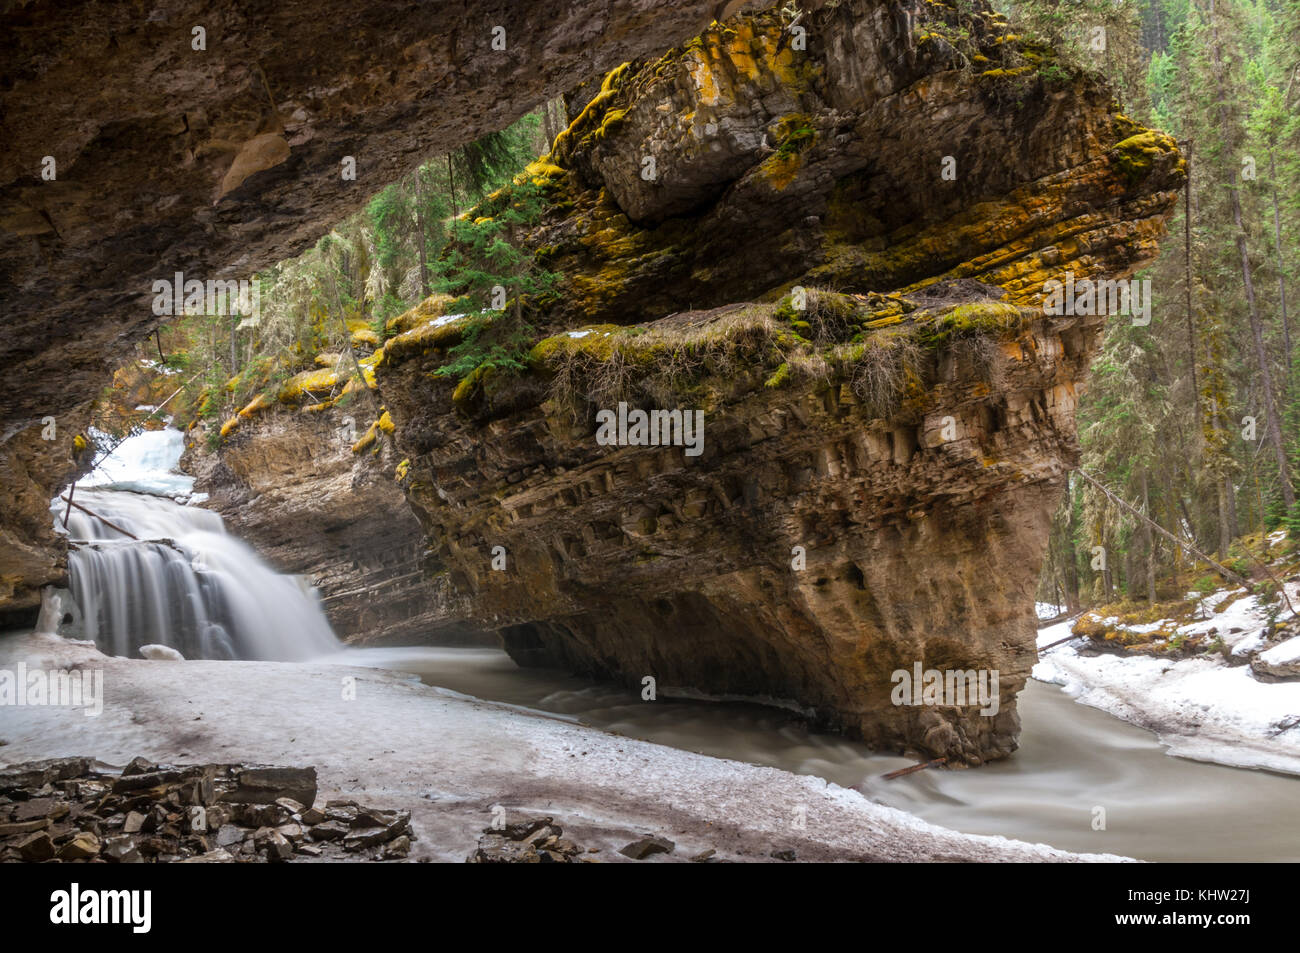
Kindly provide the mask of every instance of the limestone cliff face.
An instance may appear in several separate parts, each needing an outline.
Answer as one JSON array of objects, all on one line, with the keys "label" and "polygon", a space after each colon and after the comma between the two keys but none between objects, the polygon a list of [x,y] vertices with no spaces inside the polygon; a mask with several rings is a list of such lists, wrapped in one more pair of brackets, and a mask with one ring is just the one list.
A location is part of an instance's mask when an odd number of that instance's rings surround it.
[{"label": "limestone cliff face", "polygon": [[[388,343],[376,367],[408,468],[405,487],[442,569],[434,578],[454,619],[500,632],[514,658],[642,683],[790,700],[875,745],[973,764],[1011,752],[1019,729],[1014,699],[1035,660],[1033,594],[1054,506],[1077,453],[1073,408],[1105,318],[1045,316],[1039,304],[1047,278],[1125,277],[1150,258],[1184,172],[1172,140],[1127,121],[1096,82],[1057,63],[1050,50],[1021,41],[998,15],[928,3],[920,16],[886,0],[846,0],[803,16],[804,44],[776,11],[733,19],[658,60],[615,70],[531,174],[552,202],[532,238],[547,266],[565,275],[559,295],[539,302],[542,333],[523,376],[482,373],[456,386],[430,374],[460,339],[464,321],[419,324]],[[596,440],[598,409],[700,409],[704,415],[703,453],[688,457],[681,446],[604,446]],[[891,674],[922,669],[998,671],[1000,696],[996,714],[953,703],[914,707],[891,702]],[[955,179],[943,177],[945,155],[955,159]]]},{"label": "limestone cliff face", "polygon": [[805,52],[794,51],[790,28],[776,12],[738,18],[651,64],[616,71],[556,145],[548,181],[573,209],[537,236],[548,266],[569,277],[558,312],[575,323],[611,320],[622,325],[655,318],[687,306],[712,307],[788,287],[791,281],[849,290],[903,289],[942,278],[973,278],[998,286],[1016,300],[1037,301],[1046,274],[1120,275],[1154,254],[1180,161],[1170,139],[1142,129],[1121,115],[1104,87],[1057,61],[1051,49],[1022,39],[997,14],[959,15],[953,7],[931,1],[920,20],[901,3],[849,0],[801,19]]},{"label": "limestone cliff face", "polygon": [[[700,31],[715,16],[743,5],[733,0],[573,0],[561,3],[472,0],[455,5],[387,0],[258,0],[216,5],[198,0],[161,0],[147,5],[93,0],[27,0],[0,5],[0,311],[6,318],[0,360],[6,371],[5,399],[0,404],[0,463],[6,494],[31,503],[4,502],[0,523],[6,553],[0,566],[0,606],[28,614],[36,586],[58,575],[59,547],[43,528],[44,501],[75,469],[71,437],[87,423],[90,403],[137,342],[162,320],[153,313],[153,282],[179,273],[201,281],[242,277],[303,250],[324,231],[425,158],[502,127],[540,102],[628,58],[656,53]],[[57,444],[33,455],[46,416],[68,417]],[[344,177],[344,157],[355,159],[356,177]]]}]

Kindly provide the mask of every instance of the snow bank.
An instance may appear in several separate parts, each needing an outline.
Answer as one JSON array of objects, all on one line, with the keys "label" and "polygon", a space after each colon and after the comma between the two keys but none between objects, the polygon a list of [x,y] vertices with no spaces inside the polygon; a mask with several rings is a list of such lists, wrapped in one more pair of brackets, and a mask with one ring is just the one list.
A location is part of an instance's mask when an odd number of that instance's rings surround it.
[{"label": "snow bank", "polygon": [[[1217,653],[1179,660],[1145,655],[1080,654],[1090,644],[1083,638],[1045,651],[1033,671],[1035,678],[1057,684],[1079,701],[1157,733],[1174,755],[1233,766],[1300,774],[1300,682],[1258,680],[1245,660],[1253,655],[1266,662],[1282,664],[1300,657],[1300,637],[1292,638],[1262,652],[1270,608],[1241,590],[1222,590],[1202,599],[1201,617],[1176,627],[1170,619],[1142,626],[1124,626],[1126,632],[1154,632],[1171,625],[1170,635],[1215,635],[1230,652],[1232,663]],[[1039,629],[1037,643],[1041,649],[1070,635],[1075,619]],[[1287,589],[1293,602],[1300,600],[1300,587],[1288,582]],[[1283,609],[1278,615],[1279,622],[1292,618],[1291,610]],[[1119,621],[1111,617],[1102,621],[1110,627]]]},{"label": "snow bank", "polygon": [[956,833],[868,800],[862,793],[809,777],[632,740],[539,713],[490,703],[424,685],[408,674],[324,664],[194,661],[164,667],[143,660],[113,659],[56,637],[26,634],[0,637],[0,668],[12,668],[18,660],[52,669],[77,664],[104,670],[104,711],[98,718],[55,707],[0,708],[1,755],[11,763],[83,753],[120,766],[136,755],[164,761],[254,762],[316,766],[324,796],[356,796],[375,806],[411,809],[418,836],[411,859],[464,860],[500,804],[509,820],[551,814],[577,842],[600,848],[597,859],[623,862],[616,849],[650,831],[676,841],[675,861],[711,848],[726,860],[768,860],[772,849],[794,849],[800,860],[978,861],[1121,860],[1113,855],[1080,855],[999,837]]}]

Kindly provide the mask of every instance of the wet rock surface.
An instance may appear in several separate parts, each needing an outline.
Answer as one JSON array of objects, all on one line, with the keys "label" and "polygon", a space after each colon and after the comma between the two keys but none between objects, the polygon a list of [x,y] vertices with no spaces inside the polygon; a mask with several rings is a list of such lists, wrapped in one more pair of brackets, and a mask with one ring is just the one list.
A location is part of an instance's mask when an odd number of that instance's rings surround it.
[{"label": "wet rock surface", "polygon": [[300,860],[404,860],[414,837],[408,811],[380,810],[349,799],[318,800],[315,768],[252,766],[234,764],[160,765],[136,757],[117,775],[99,769],[90,758],[67,758],[0,768],[0,861],[146,863],[252,863]]},{"label": "wet rock surface", "polygon": [[386,435],[360,454],[351,449],[365,429],[368,405],[361,403],[309,413],[280,410],[248,419],[213,452],[196,440],[182,461],[185,471],[197,476],[196,489],[211,494],[204,506],[220,513],[229,531],[254,546],[278,571],[307,576],[320,593],[322,606],[336,634],[347,642],[408,644],[434,638],[447,644],[472,638],[472,634],[444,623],[446,614],[424,568],[424,533],[393,476],[398,460]]}]

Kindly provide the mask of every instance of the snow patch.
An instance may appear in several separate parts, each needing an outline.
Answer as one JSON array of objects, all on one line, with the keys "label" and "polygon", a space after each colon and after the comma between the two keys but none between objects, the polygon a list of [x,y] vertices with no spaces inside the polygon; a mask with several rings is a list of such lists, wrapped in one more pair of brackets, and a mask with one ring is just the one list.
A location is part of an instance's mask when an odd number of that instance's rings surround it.
[{"label": "snow patch", "polygon": [[172,647],[160,644],[149,644],[140,646],[139,653],[143,658],[151,660],[174,661],[184,661],[185,659],[182,653]]}]

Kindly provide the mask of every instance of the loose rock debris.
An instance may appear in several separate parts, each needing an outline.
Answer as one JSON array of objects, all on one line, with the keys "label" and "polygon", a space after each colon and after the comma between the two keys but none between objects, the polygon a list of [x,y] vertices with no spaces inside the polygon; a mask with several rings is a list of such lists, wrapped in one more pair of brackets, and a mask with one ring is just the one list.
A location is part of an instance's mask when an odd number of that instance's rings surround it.
[{"label": "loose rock debris", "polygon": [[234,764],[169,765],[135,758],[117,775],[99,770],[91,758],[65,758],[16,765],[0,770],[0,861],[243,863],[278,862],[316,858],[331,860],[395,860],[407,857],[413,838],[408,811],[379,810],[348,799],[317,800],[316,768],[257,766]]}]

